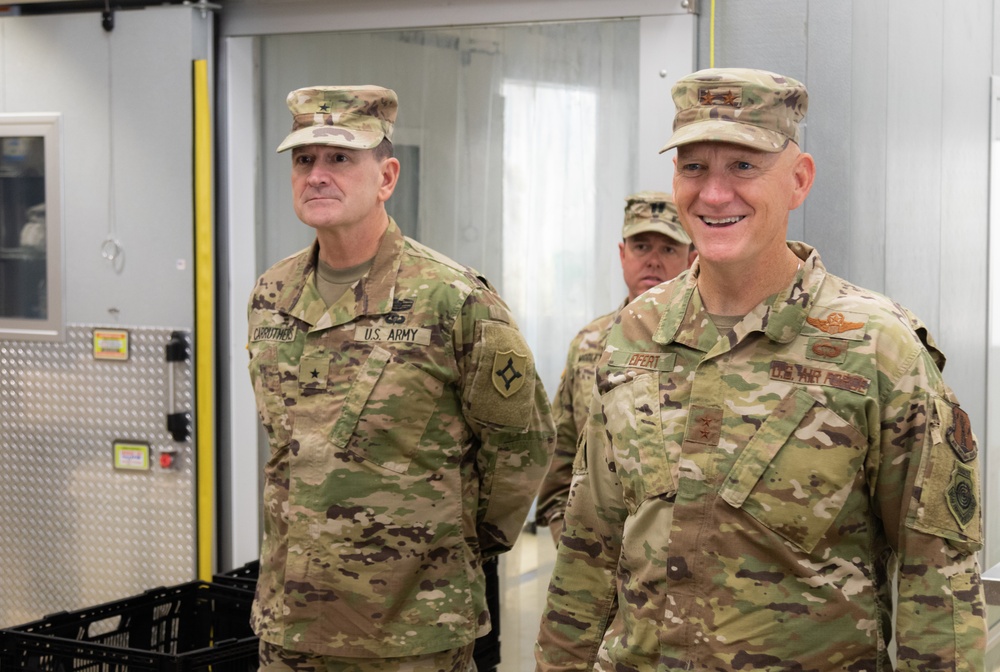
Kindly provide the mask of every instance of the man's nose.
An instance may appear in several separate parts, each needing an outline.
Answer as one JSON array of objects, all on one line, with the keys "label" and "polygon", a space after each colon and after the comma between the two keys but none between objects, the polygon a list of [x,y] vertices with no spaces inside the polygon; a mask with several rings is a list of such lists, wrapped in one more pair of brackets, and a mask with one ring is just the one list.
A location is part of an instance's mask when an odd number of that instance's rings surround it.
[{"label": "man's nose", "polygon": [[704,203],[713,204],[720,204],[727,203],[732,197],[732,189],[728,179],[723,175],[716,173],[707,176],[699,193],[699,197]]},{"label": "man's nose", "polygon": [[329,171],[324,168],[321,164],[317,163],[311,167],[307,177],[307,182],[312,186],[328,184],[330,179]]}]

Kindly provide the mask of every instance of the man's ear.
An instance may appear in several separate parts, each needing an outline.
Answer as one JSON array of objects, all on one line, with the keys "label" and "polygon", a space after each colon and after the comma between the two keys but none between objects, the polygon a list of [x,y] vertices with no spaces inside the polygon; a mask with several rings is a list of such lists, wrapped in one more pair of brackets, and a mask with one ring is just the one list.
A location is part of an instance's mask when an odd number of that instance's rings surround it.
[{"label": "man's ear", "polygon": [[383,202],[387,201],[392,194],[398,181],[400,170],[400,164],[397,158],[391,157],[382,161],[380,165],[381,177],[381,183],[378,194],[379,200]]},{"label": "man's ear", "polygon": [[793,210],[800,206],[804,201],[812,187],[815,177],[815,163],[811,155],[803,152],[798,155],[795,159],[795,163],[792,168],[794,181],[794,187],[788,209]]}]

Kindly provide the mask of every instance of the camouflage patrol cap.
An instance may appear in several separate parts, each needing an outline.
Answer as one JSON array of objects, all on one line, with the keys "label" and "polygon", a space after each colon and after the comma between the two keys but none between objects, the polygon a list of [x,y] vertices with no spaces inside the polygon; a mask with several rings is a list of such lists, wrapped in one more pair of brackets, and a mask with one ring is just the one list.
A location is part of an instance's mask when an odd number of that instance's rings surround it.
[{"label": "camouflage patrol cap", "polygon": [[396,93],[390,89],[369,85],[356,86],[315,86],[298,89],[288,93],[287,104],[293,116],[292,130],[276,150],[280,152],[303,145],[318,144],[360,149],[370,149],[375,147],[385,138],[391,139],[398,105]]},{"label": "camouflage patrol cap", "polygon": [[656,191],[643,191],[631,195],[626,198],[625,214],[622,234],[622,238],[628,238],[637,234],[650,231],[663,234],[683,244],[690,244],[691,240],[680,223],[676,207],[670,194]]},{"label": "camouflage patrol cap", "polygon": [[800,145],[799,123],[805,116],[808,105],[808,96],[805,86],[792,78],[761,70],[720,68],[701,70],[679,80],[671,90],[676,109],[673,125],[673,135],[660,152],[688,143],[707,141],[734,143],[769,152],[783,151],[789,140]]}]

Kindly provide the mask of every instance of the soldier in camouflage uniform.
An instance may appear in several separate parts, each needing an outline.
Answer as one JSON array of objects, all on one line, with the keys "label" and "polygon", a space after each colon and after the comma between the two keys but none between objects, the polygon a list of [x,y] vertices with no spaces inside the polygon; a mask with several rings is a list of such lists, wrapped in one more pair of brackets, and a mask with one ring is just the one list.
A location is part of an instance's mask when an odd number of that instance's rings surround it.
[{"label": "soldier in camouflage uniform", "polygon": [[978,449],[966,416],[904,310],[885,297],[829,274],[810,246],[785,240],[788,213],[806,199],[816,171],[811,157],[799,149],[799,124],[807,108],[807,90],[793,79],[761,71],[715,68],[685,77],[672,89],[677,109],[673,135],[664,150],[677,146],[673,194],[682,221],[700,254],[688,274],[645,293],[620,313],[599,364],[591,415],[573,480],[566,520],[536,648],[537,670],[754,671],[780,672],[983,670],[986,627],[977,553],[982,547]]},{"label": "soldier in camouflage uniform", "polygon": [[622,234],[623,240],[618,245],[624,280],[628,290],[628,298],[613,311],[597,318],[581,329],[571,342],[565,366],[553,403],[557,435],[553,458],[539,492],[536,523],[541,526],[549,526],[554,542],[559,543],[578,440],[584,430],[598,361],[617,312],[644,291],[676,276],[689,267],[695,255],[690,239],[682,227],[670,194],[654,191],[643,191],[627,196]]},{"label": "soldier in camouflage uniform", "polygon": [[287,100],[295,125],[278,150],[292,150],[292,184],[296,214],[318,233],[314,245],[275,264],[260,277],[249,301],[250,371],[262,423],[270,441],[271,457],[265,468],[263,545],[252,623],[261,640],[261,669],[346,671],[405,670],[464,672],[472,668],[472,642],[491,628],[484,592],[482,560],[512,548],[546,468],[554,433],[549,406],[529,349],[504,302],[481,276],[404,236],[384,208],[400,172],[390,142],[398,102],[391,89],[368,87],[312,87],[291,92]]}]

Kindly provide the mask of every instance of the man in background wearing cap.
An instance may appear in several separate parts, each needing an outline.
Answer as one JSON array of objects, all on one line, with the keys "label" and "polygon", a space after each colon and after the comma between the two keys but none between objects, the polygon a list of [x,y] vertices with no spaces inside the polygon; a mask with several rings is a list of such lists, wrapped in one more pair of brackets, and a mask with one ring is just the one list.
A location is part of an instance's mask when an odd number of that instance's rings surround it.
[{"label": "man in background wearing cap", "polygon": [[294,127],[277,151],[291,150],[294,208],[300,220],[317,231],[314,245],[271,266],[259,279],[249,302],[250,371],[260,416],[270,442],[271,458],[264,470],[264,536],[252,625],[261,639],[261,670],[435,670],[462,672],[472,669],[473,640],[490,629],[481,561],[513,547],[548,461],[554,432],[549,405],[531,354],[506,305],[483,277],[402,235],[385,210],[401,168],[392,154],[391,136],[397,105],[395,92],[379,87],[309,87],[288,94]]},{"label": "man in background wearing cap", "polygon": [[554,541],[558,544],[570,487],[578,439],[585,427],[598,360],[603,352],[608,334],[618,312],[645,290],[671,279],[688,268],[696,253],[687,234],[682,228],[671,195],[662,192],[642,191],[627,197],[622,234],[623,240],[618,245],[624,281],[628,290],[628,298],[611,313],[600,316],[584,327],[572,340],[561,380],[553,401],[553,410],[556,426],[556,443],[551,464],[539,492],[536,523],[541,526],[548,526]]},{"label": "man in background wearing cap", "polygon": [[689,274],[647,292],[621,312],[598,367],[591,418],[578,464],[536,651],[539,670],[736,670],[801,671],[982,670],[986,628],[977,553],[982,547],[978,452],[968,419],[904,311],[891,301],[827,273],[815,249],[785,239],[789,211],[803,204],[814,179],[814,159],[800,150],[799,123],[807,109],[807,93],[798,81],[758,70],[720,69],[697,72],[674,85],[675,131],[665,149],[678,148],[672,192],[681,220],[700,253]]}]

